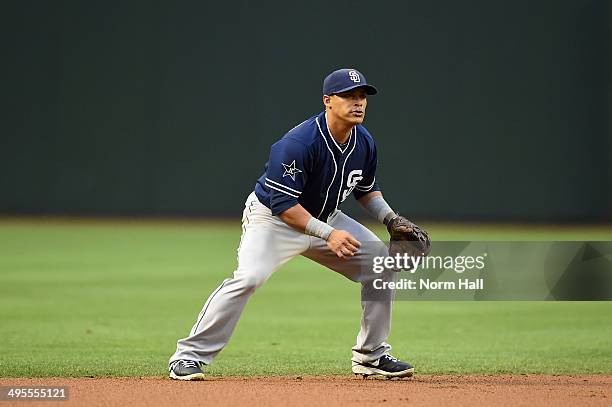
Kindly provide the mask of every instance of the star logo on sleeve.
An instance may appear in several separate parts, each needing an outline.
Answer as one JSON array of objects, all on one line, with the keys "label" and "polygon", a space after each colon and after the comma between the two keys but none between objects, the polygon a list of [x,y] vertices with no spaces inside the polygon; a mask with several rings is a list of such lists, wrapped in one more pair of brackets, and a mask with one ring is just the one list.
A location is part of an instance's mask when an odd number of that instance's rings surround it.
[{"label": "star logo on sleeve", "polygon": [[297,173],[301,173],[302,171],[296,167],[295,161],[294,159],[292,163],[288,165],[289,164],[282,163],[284,170],[283,178],[286,176],[290,176],[293,181],[295,181],[295,176]]}]

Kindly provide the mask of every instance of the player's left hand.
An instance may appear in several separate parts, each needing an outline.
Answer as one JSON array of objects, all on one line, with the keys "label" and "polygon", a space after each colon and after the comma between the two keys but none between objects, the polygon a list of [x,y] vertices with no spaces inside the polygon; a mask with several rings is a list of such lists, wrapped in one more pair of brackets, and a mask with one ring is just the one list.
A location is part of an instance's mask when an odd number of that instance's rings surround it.
[{"label": "player's left hand", "polygon": [[390,237],[389,255],[393,256],[398,253],[402,254],[406,253],[410,256],[419,257],[423,257],[428,255],[431,249],[431,242],[427,232],[422,229],[418,226],[401,215],[398,214],[388,221],[387,226]]}]

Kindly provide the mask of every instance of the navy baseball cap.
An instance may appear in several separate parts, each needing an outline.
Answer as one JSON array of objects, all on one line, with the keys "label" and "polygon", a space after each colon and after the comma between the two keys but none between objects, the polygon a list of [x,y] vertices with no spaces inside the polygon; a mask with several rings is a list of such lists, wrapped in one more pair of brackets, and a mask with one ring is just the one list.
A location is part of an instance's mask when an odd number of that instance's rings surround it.
[{"label": "navy baseball cap", "polygon": [[368,84],[364,75],[355,69],[350,69],[346,68],[337,70],[328,75],[324,80],[323,85],[323,95],[331,95],[348,91],[355,88],[362,87],[368,95],[374,95],[379,91],[373,86]]}]

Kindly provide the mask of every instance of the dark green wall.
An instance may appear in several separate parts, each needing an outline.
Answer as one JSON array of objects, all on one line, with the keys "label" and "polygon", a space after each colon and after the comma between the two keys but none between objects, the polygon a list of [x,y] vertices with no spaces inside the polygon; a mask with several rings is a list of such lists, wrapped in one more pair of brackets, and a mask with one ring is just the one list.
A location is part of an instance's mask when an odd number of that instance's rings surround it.
[{"label": "dark green wall", "polygon": [[366,124],[379,143],[379,180],[391,205],[416,218],[508,220],[599,220],[612,218],[612,140],[610,56],[612,14],[607,0],[543,1],[468,1],[441,0],[389,2],[344,1],[309,2],[300,7],[285,1],[171,2],[138,2],[28,1],[5,3],[2,11],[4,63],[3,127],[0,154],[0,213],[155,214],[238,215],[267,158],[269,145],[291,127],[321,110],[321,81],[327,73],[342,66],[359,68],[382,92],[370,100]]},{"label": "dark green wall", "polygon": [[609,218],[612,213],[612,2],[610,1],[605,2],[607,20],[604,22],[607,41],[604,45],[604,57],[606,64],[605,63],[607,98],[606,108],[607,124],[606,130],[607,138],[607,146],[604,146],[607,152],[608,175],[607,180],[607,185],[604,186],[607,191],[607,202],[605,210]]}]

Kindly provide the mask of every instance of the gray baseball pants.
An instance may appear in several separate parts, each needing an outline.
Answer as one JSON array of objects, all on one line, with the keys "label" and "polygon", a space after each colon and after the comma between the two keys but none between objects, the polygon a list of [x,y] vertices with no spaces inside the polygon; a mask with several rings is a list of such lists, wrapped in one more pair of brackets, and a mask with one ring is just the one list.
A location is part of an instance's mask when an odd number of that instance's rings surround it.
[{"label": "gray baseball pants", "polygon": [[[371,271],[371,257],[377,255],[387,256],[388,252],[371,253],[367,251],[379,251],[383,245],[364,245],[363,243],[381,241],[370,230],[338,210],[330,215],[327,223],[337,229],[346,230],[363,244],[357,255],[347,259],[339,259],[328,247],[323,239],[303,234],[290,227],[276,216],[251,193],[247,199],[242,219],[243,231],[238,252],[238,266],[232,277],[225,280],[209,297],[191,330],[188,337],[178,340],[176,352],[171,356],[169,363],[181,359],[195,360],[209,365],[215,357],[227,344],[250,296],[281,266],[297,255],[303,255],[343,275],[353,281],[362,283],[361,298],[372,298],[367,291],[374,289],[367,282],[374,278],[392,279],[393,275],[374,275]],[[361,363],[374,361],[392,349],[386,341],[390,331],[393,294],[384,295],[382,299],[377,292],[377,301],[362,301],[361,327],[352,351],[353,361]]]}]

